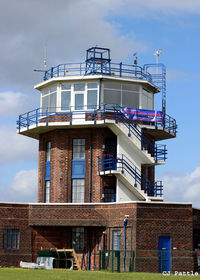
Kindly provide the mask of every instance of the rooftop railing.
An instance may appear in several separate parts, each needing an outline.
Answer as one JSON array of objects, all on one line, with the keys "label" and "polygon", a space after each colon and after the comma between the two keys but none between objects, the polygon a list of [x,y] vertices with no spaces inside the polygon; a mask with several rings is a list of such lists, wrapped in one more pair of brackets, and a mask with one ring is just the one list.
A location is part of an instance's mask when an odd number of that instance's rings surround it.
[{"label": "rooftop railing", "polygon": [[74,63],[60,64],[56,67],[52,67],[48,70],[44,71],[44,75],[43,79],[46,80],[50,79],[54,77],[80,76],[89,75],[106,75],[122,77],[146,80],[152,83],[152,79],[151,74],[150,74],[141,67],[139,66],[123,64],[124,63],[111,63],[108,65],[102,65],[102,63],[98,64],[98,62],[95,67],[88,67],[85,62],[81,63]]}]

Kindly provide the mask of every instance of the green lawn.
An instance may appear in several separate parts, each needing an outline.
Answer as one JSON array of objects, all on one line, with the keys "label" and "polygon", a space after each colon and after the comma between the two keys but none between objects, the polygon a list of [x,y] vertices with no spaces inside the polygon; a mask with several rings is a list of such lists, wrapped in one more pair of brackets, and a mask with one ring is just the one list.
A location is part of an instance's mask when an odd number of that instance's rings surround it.
[{"label": "green lawn", "polygon": [[9,268],[0,268],[0,280],[66,280],[89,280],[87,279],[96,280],[102,280],[106,279],[121,280],[121,279],[126,280],[130,279],[139,280],[172,280],[170,279],[178,280],[183,279],[181,280],[187,279],[200,280],[200,275],[196,276],[178,276],[172,275],[168,276],[164,276],[160,274],[150,273],[116,273],[106,272],[78,271],[56,270],[33,270],[29,269]]}]

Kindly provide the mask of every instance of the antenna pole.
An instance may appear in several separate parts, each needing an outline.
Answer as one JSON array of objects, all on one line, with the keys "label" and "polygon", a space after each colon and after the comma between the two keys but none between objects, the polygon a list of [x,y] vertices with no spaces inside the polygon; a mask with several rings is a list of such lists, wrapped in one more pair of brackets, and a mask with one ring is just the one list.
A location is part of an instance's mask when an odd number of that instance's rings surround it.
[{"label": "antenna pole", "polygon": [[45,45],[44,50],[44,62],[43,60],[44,64],[44,69],[46,72],[47,68],[47,48]]}]

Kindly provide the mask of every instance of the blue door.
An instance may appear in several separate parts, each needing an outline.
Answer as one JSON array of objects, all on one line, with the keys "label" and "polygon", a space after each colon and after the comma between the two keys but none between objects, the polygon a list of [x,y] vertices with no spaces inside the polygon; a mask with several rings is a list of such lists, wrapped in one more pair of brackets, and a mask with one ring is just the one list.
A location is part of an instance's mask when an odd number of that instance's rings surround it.
[{"label": "blue door", "polygon": [[160,236],[159,239],[159,272],[167,271],[171,271],[171,237],[167,236]]}]

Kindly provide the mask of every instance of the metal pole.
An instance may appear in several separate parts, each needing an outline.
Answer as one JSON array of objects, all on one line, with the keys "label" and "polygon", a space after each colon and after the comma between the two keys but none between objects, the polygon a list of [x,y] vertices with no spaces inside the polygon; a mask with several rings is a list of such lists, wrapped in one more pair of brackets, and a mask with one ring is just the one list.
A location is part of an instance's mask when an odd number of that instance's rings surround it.
[{"label": "metal pole", "polygon": [[123,272],[125,272],[125,268],[126,254],[126,231],[127,219],[125,218],[123,222],[124,230],[124,247],[123,262]]}]

